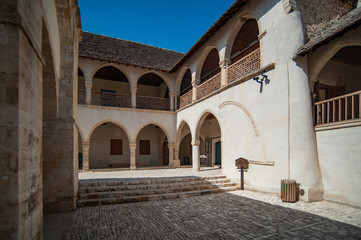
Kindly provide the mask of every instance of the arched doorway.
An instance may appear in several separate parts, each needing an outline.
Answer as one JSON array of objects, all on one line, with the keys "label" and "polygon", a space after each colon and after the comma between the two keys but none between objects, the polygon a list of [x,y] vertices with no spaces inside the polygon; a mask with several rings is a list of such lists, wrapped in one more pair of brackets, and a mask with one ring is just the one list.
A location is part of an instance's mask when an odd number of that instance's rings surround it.
[{"label": "arched doorway", "polygon": [[123,72],[113,66],[105,66],[98,70],[93,77],[92,94],[92,104],[101,106],[124,107],[131,108],[130,93],[130,85],[127,78]]},{"label": "arched doorway", "polygon": [[89,165],[90,169],[115,167],[118,168],[126,167],[126,168],[130,167],[130,158],[129,141],[127,136],[124,130],[120,127],[115,124],[110,122],[106,122],[98,126],[92,133],[90,138],[89,157]]},{"label": "arched doorway", "polygon": [[216,117],[211,113],[205,113],[202,117],[198,124],[196,135],[196,139],[204,140],[204,143],[202,147],[202,141],[200,141],[200,155],[203,155],[207,158],[201,160],[200,164],[207,166],[213,166],[217,165],[221,167],[222,163],[221,136],[221,130],[220,125]]},{"label": "arched doorway", "polygon": [[168,140],[166,135],[163,130],[159,127],[153,124],[149,124],[141,129],[138,133],[136,143],[137,143],[136,158],[136,168],[143,167],[152,167],[168,165],[169,163],[169,157]]},{"label": "arched doorway", "polygon": [[138,79],[137,86],[137,108],[144,109],[166,110],[170,110],[169,90],[167,85],[165,81],[158,75],[154,73],[147,73],[142,76]]},{"label": "arched doorway", "polygon": [[341,49],[336,53],[332,57],[324,66],[312,84],[315,104],[315,124],[323,124],[360,118],[360,103],[361,77],[361,73],[360,69],[361,63],[361,46],[348,46]]},{"label": "arched doorway", "polygon": [[192,164],[192,138],[191,131],[188,124],[184,122],[180,125],[180,129],[178,131],[178,157],[180,161],[181,166],[191,166]]}]

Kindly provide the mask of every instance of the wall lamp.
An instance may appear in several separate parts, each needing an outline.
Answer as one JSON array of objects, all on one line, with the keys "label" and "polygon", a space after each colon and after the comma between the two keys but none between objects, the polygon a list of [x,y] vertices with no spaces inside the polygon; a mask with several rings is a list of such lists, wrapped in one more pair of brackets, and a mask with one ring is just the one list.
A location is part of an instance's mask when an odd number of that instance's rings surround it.
[{"label": "wall lamp", "polygon": [[267,75],[263,74],[266,72],[263,70],[260,76],[255,77],[252,79],[258,83],[260,83],[260,93],[262,93],[263,89],[263,83],[264,81],[266,85],[270,83],[270,80],[269,80]]}]

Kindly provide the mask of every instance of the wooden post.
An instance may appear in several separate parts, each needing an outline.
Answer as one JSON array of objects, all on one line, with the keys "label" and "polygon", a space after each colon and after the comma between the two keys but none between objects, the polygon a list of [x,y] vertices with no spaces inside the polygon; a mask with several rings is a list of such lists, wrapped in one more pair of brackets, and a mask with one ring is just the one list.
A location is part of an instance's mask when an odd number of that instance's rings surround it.
[{"label": "wooden post", "polygon": [[241,171],[241,190],[244,190],[244,169],[242,166]]}]

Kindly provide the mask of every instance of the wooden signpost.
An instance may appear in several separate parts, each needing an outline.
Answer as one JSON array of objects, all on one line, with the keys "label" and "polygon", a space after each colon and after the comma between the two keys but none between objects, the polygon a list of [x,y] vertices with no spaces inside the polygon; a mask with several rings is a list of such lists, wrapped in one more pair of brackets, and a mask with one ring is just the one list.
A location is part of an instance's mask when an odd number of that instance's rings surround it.
[{"label": "wooden signpost", "polygon": [[240,169],[241,177],[241,190],[244,190],[244,170],[249,168],[249,161],[247,159],[241,158],[239,158],[235,160],[235,164],[238,170],[239,169]]}]

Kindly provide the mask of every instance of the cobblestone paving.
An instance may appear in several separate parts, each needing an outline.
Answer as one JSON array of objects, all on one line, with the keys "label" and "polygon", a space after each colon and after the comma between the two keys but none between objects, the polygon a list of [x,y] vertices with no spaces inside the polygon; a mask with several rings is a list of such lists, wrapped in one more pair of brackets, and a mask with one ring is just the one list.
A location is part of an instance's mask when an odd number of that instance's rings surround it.
[{"label": "cobblestone paving", "polygon": [[361,228],[297,210],[283,207],[228,193],[224,193],[190,198],[136,203],[82,208],[78,209],[68,230],[65,239],[151,239],[361,239]]}]

